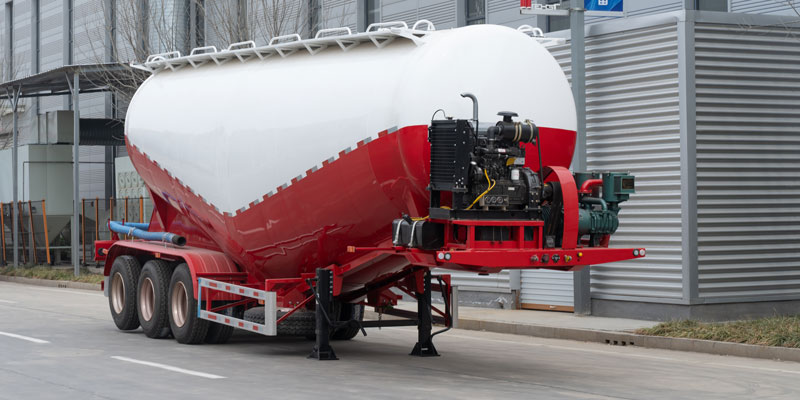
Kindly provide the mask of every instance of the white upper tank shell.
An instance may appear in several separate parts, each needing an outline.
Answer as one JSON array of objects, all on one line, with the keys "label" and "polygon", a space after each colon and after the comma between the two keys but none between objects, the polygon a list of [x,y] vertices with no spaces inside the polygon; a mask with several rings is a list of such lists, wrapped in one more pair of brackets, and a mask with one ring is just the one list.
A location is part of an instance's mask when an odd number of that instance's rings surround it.
[{"label": "white upper tank shell", "polygon": [[376,138],[379,131],[415,125],[428,125],[434,111],[441,108],[450,116],[463,119],[472,118],[472,103],[459,95],[469,91],[478,97],[481,122],[496,122],[498,111],[513,111],[543,127],[576,130],[575,108],[569,85],[558,63],[537,41],[513,29],[494,25],[477,25],[456,29],[431,32],[416,42],[400,37],[381,49],[368,42],[346,51],[332,46],[314,55],[300,51],[284,58],[276,56],[243,62],[234,59],[221,65],[210,63],[197,68],[185,67],[176,71],[165,70],[151,76],[138,90],[129,107],[126,119],[127,140],[223,212],[232,213],[347,148],[368,137]]}]

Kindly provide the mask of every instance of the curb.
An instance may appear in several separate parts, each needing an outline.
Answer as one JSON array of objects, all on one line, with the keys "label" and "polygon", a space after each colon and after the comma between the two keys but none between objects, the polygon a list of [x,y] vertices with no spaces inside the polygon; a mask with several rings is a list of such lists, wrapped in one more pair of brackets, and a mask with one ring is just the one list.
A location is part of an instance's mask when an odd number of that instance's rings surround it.
[{"label": "curb", "polygon": [[457,327],[461,329],[523,335],[546,338],[571,340],[602,343],[621,346],[630,346],[721,355],[800,362],[800,349],[794,348],[778,347],[695,339],[640,335],[634,333],[611,331],[554,327],[468,319],[460,318]]},{"label": "curb", "polygon": [[40,279],[0,275],[0,281],[39,286],[62,288],[96,291],[102,291],[100,284],[54,280]]},{"label": "curb", "polygon": [[[730,356],[789,361],[800,362],[800,349],[794,348],[777,347],[694,339],[641,335],[627,332],[555,327],[548,326],[459,318],[457,329],[529,336],[552,339],[570,340],[601,343],[620,346],[629,346]],[[378,314],[368,310],[364,316],[373,319],[378,319]]]}]

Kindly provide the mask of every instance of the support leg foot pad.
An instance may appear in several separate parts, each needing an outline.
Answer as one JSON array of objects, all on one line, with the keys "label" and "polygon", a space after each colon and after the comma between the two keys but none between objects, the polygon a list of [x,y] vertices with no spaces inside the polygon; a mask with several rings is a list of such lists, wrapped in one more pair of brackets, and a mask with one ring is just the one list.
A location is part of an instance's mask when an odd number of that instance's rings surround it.
[{"label": "support leg foot pad", "polygon": [[338,360],[338,359],[332,347],[328,346],[321,348],[315,346],[311,353],[308,357],[309,359],[324,360]]},{"label": "support leg foot pad", "polygon": [[414,356],[425,357],[435,357],[440,356],[432,342],[428,342],[427,344],[423,345],[417,343],[410,354],[410,355]]}]

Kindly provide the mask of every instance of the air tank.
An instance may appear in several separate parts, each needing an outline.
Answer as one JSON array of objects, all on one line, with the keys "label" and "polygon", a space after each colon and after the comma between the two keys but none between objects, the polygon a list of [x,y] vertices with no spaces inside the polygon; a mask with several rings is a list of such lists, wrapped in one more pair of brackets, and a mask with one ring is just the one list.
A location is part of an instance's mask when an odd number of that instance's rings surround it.
[{"label": "air tank", "polygon": [[[478,25],[442,31],[423,31],[399,28],[256,47],[251,44],[220,52],[155,58],[145,65],[155,73],[135,92],[126,117],[126,142],[131,160],[154,196],[159,222],[165,229],[186,235],[191,245],[223,251],[255,279],[294,277],[319,267],[345,263],[354,256],[346,252],[347,246],[379,246],[391,241],[390,222],[404,213],[414,216],[427,216],[429,155],[427,128],[435,112],[462,119],[472,117],[472,103],[459,95],[466,91],[478,97],[480,122],[495,124],[499,111],[513,111],[540,127],[543,165],[568,166],[573,154],[576,127],[575,110],[569,84],[556,60],[536,40],[513,29],[494,25]],[[537,151],[528,151],[527,165],[538,170]]]}]

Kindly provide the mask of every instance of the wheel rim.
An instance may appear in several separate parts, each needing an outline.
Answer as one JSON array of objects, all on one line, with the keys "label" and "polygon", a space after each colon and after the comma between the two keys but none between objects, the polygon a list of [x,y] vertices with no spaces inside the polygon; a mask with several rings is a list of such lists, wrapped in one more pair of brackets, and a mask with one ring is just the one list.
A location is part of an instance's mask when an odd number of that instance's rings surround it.
[{"label": "wheel rim", "polygon": [[116,314],[120,314],[123,310],[125,305],[125,287],[123,278],[121,274],[117,271],[112,278],[111,291],[111,295],[112,305],[113,309]]},{"label": "wheel rim", "polygon": [[172,289],[171,302],[171,311],[174,323],[179,327],[182,327],[186,322],[188,316],[189,308],[188,294],[185,285],[181,282],[176,282]]},{"label": "wheel rim", "polygon": [[143,281],[139,291],[139,309],[141,312],[142,318],[146,321],[150,321],[154,313],[155,298],[154,287],[152,280],[147,276]]}]

